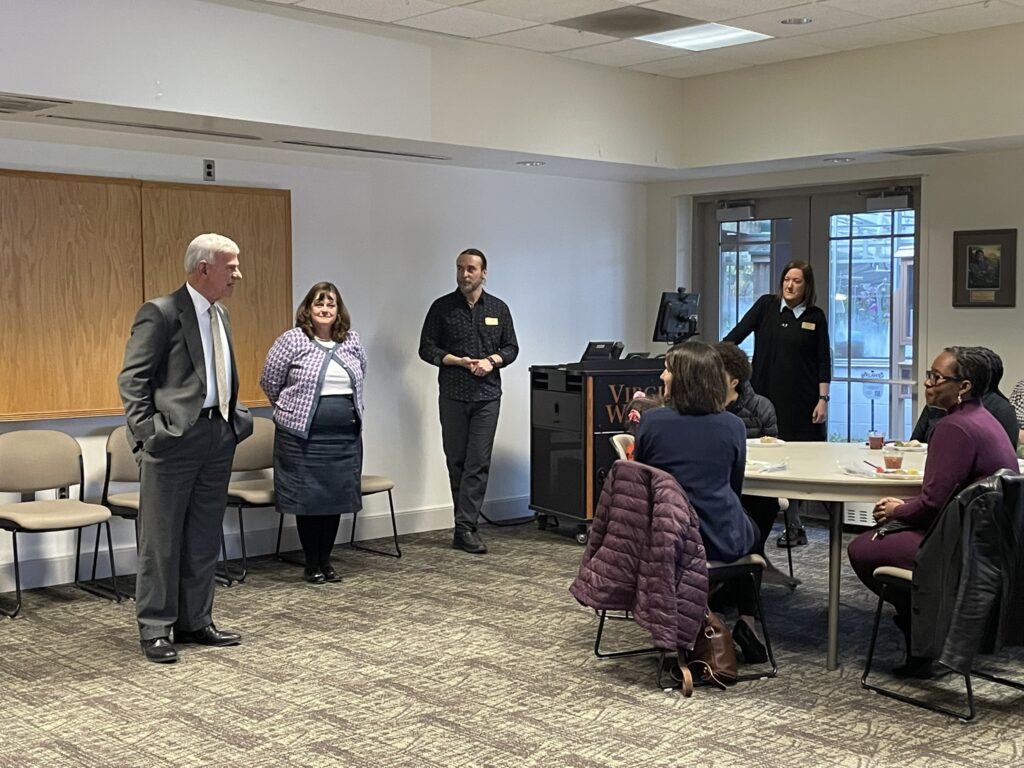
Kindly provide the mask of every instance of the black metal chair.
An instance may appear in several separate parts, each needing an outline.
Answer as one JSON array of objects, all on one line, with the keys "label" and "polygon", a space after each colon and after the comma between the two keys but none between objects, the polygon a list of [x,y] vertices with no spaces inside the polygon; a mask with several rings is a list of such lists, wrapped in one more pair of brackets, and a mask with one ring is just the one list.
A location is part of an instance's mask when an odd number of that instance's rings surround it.
[{"label": "black metal chair", "polygon": [[[70,497],[71,486],[78,486],[80,496],[84,485],[84,468],[80,446],[76,440],[66,433],[54,430],[21,430],[0,435],[0,493],[21,494],[22,501],[0,506],[0,528],[11,532],[14,563],[16,599],[13,607],[0,606],[0,613],[14,619],[22,609],[22,595],[17,537],[19,533],[41,533],[76,530],[74,585],[100,597],[112,597],[119,602],[111,536],[109,527],[110,511],[104,506],[88,503]],[[106,530],[111,580],[110,591],[101,591],[79,578],[82,537],[82,530],[93,525],[97,526],[97,538],[102,528]],[[36,500],[36,493],[54,491],[57,498]]]},{"label": "black metal chair", "polygon": [[876,646],[883,606],[886,594],[891,590],[902,590],[908,592],[912,589],[913,571],[895,567],[885,566],[874,569],[873,576],[881,585],[865,667],[861,679],[861,687],[905,703],[967,721],[972,720],[976,713],[971,675],[1002,685],[1024,691],[1024,683],[1011,680],[982,671],[972,669],[968,674],[950,673],[963,677],[965,685],[966,710],[957,710],[889,688],[868,681]]},{"label": "black metal chair", "polygon": [[[709,590],[713,591],[718,584],[741,579],[750,579],[754,592],[758,616],[764,638],[770,669],[766,671],[751,672],[742,674],[737,677],[737,682],[775,677],[778,669],[774,655],[759,593],[761,576],[766,565],[765,561],[760,555],[750,554],[732,562],[708,561]],[[653,647],[612,651],[602,650],[601,645],[607,620],[633,620],[630,611],[624,611],[619,615],[609,615],[609,611],[598,610],[598,627],[594,647],[594,655],[603,659],[620,658],[639,655],[660,654],[657,680],[659,687],[673,687],[664,685],[665,661],[668,651]],[[679,683],[673,679],[674,685]]]},{"label": "black metal chair", "polygon": [[[967,721],[976,716],[972,676],[1023,691],[1024,683],[975,669],[977,656],[997,653],[1001,648],[1024,645],[1024,628],[1021,624],[1021,612],[1024,607],[1024,565],[1019,548],[1024,532],[1024,476],[1006,469],[1002,471],[973,483],[948,502],[929,528],[915,555],[914,570],[887,566],[874,569],[873,575],[880,587],[866,663],[861,680],[862,687],[902,702]],[[923,698],[869,682],[885,596],[898,589],[909,595],[912,646],[915,653],[932,659],[964,680],[966,709],[955,709],[934,702],[935,697]]]},{"label": "black metal chair", "polygon": [[[395,551],[391,552],[368,547],[356,542],[356,525],[359,513],[353,513],[349,544],[351,548],[390,557],[401,558],[402,554],[399,544],[395,509],[392,492],[396,484],[388,477],[381,475],[361,475],[361,494],[364,498],[371,495],[387,492],[392,528],[392,535]],[[306,565],[303,558],[280,552],[283,532],[284,517],[282,513],[279,523],[275,553],[279,560],[300,565]]]},{"label": "black metal chair", "polygon": [[[134,527],[136,546],[138,542],[138,519],[140,507],[140,471],[126,436],[127,426],[119,426],[109,434],[106,443],[106,469],[100,504],[107,508],[113,516],[132,521]],[[95,579],[99,549],[99,541],[97,537],[94,549],[91,577],[96,588],[102,591],[106,589],[105,585]],[[118,587],[118,593],[133,599],[135,595],[134,585],[124,588]],[[122,485],[122,490],[111,493],[111,484]]]},{"label": "black metal chair", "polygon": [[[227,586],[244,582],[248,573],[247,552],[243,513],[245,509],[274,507],[276,502],[273,478],[266,474],[258,478],[230,481],[228,487],[227,506],[236,508],[240,543],[240,567],[233,569],[227,558],[226,538],[222,529],[221,553],[222,563],[216,574],[217,581]],[[254,417],[252,435],[237,446],[232,465],[232,473],[255,472],[266,472],[273,468],[275,426],[271,419],[264,417]]]}]

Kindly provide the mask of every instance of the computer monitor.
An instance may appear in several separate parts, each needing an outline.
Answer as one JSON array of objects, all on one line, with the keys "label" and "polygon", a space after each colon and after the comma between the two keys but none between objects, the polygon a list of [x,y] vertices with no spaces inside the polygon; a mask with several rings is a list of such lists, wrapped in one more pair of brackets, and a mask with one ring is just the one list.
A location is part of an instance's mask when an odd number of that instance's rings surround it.
[{"label": "computer monitor", "polygon": [[625,345],[621,342],[613,341],[590,341],[579,362],[594,360],[605,360],[618,359],[621,355]]},{"label": "computer monitor", "polygon": [[698,334],[698,313],[700,297],[699,293],[687,293],[684,288],[679,288],[675,291],[663,293],[661,299],[654,330],[653,341],[658,342],[677,343]]}]

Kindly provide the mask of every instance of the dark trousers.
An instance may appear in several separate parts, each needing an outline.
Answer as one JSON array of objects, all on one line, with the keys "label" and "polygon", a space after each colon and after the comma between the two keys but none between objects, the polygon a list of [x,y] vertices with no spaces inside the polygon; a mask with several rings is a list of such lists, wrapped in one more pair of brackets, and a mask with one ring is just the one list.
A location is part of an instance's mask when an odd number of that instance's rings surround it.
[{"label": "dark trousers", "polygon": [[340,515],[301,515],[296,515],[296,525],[298,536],[304,552],[307,570],[313,571],[318,567],[322,570],[330,565],[330,558],[335,542],[340,523]]},{"label": "dark trousers", "polygon": [[476,531],[478,517],[485,498],[492,450],[500,408],[500,400],[484,401],[458,401],[440,396],[439,409],[443,443],[454,506],[454,521],[456,530]]},{"label": "dark trousers", "polygon": [[748,516],[752,519],[758,530],[759,537],[754,552],[764,555],[765,544],[770,535],[779,511],[778,498],[761,497],[748,495],[741,495],[741,503]]},{"label": "dark trousers", "polygon": [[[883,537],[877,537],[872,529],[857,536],[848,546],[848,557],[857,577],[873,592],[878,594],[882,586],[874,579],[873,571],[880,566],[890,566],[912,570],[917,552],[924,537],[924,531],[911,529],[887,534]],[[911,600],[909,591],[901,590],[889,590],[886,596],[902,620],[908,620],[911,615]]]},{"label": "dark trousers", "polygon": [[197,630],[211,623],[214,586],[214,573],[219,554],[228,485],[236,443],[233,428],[216,415],[213,419],[202,418],[172,445],[154,454],[143,452],[141,459],[141,483],[136,598],[137,618],[142,639],[168,637],[172,628],[185,631]]}]

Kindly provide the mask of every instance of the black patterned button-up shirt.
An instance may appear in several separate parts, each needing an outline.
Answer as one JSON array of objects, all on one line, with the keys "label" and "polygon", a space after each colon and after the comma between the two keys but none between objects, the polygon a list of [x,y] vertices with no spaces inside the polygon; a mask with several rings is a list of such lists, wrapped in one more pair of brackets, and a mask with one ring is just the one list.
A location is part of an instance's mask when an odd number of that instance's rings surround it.
[{"label": "black patterned button-up shirt", "polygon": [[501,395],[501,382],[499,368],[482,377],[475,376],[467,369],[460,366],[445,366],[442,362],[446,354],[481,359],[496,354],[502,357],[501,368],[509,365],[516,359],[519,349],[511,314],[505,302],[483,291],[477,303],[471,308],[462,293],[457,289],[435,300],[428,311],[421,334],[419,355],[425,361],[439,367],[438,379],[441,396],[460,401],[486,401],[499,399]]}]

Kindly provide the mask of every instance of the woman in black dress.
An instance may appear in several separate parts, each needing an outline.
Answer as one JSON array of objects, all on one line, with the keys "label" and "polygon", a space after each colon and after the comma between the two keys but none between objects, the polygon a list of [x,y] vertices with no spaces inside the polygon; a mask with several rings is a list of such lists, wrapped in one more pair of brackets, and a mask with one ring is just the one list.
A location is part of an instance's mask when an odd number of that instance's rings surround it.
[{"label": "woman in black dress", "polygon": [[[780,438],[789,441],[825,441],[832,364],[826,314],[816,303],[814,276],[810,265],[801,261],[791,261],[783,269],[777,293],[761,296],[733,329],[724,337],[724,341],[740,344],[751,333],[755,334],[751,383],[755,392],[768,398],[775,407]],[[787,530],[778,538],[778,546],[785,547],[806,543],[806,535],[797,511],[791,503]]]}]

